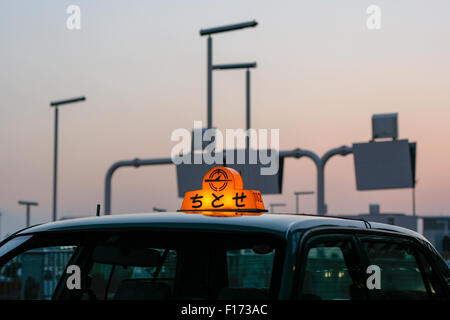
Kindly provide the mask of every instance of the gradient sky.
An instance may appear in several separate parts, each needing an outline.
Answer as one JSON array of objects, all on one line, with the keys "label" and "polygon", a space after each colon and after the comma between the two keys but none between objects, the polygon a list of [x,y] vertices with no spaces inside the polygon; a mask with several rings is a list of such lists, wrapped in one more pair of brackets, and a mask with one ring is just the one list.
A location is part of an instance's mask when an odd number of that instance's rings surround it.
[{"label": "gradient sky", "polygon": [[[96,203],[103,203],[104,177],[107,169],[114,161],[136,158],[168,157],[174,144],[169,137],[175,128],[192,129],[194,120],[206,120],[206,40],[197,33],[202,28],[256,19],[260,24],[257,28],[214,36],[214,63],[258,61],[258,68],[252,72],[252,123],[254,128],[280,128],[280,149],[306,148],[321,155],[332,147],[370,140],[371,134],[371,115],[375,113],[399,112],[399,136],[418,142],[416,197],[418,214],[437,215],[450,213],[450,22],[450,2],[446,0],[393,0],[225,1],[128,1],[122,0],[60,1],[0,0],[0,149],[1,153],[0,188],[1,236],[25,226],[25,208],[17,204],[18,199],[39,201],[39,207],[32,208],[32,224],[51,220],[54,110],[49,107],[49,101],[85,95],[87,102],[62,107],[60,111],[58,213],[60,217],[95,215]],[[176,176],[174,166],[119,169],[113,177],[112,213],[149,211],[154,206],[175,210],[182,204],[176,196]],[[411,213],[411,190],[356,191],[352,155],[331,159],[326,168],[326,200],[330,214],[354,214],[367,212],[369,203],[379,203],[383,212]],[[220,129],[245,127],[245,75],[243,71],[223,71],[214,73],[214,125]],[[289,213],[295,209],[294,191],[316,190],[316,170],[312,162],[306,159],[285,161],[284,195],[264,196],[265,203],[286,202]],[[66,7],[72,4],[81,6],[81,30],[70,31],[66,27]],[[372,4],[381,6],[382,30],[368,30],[366,8]],[[301,211],[313,213],[316,209],[315,195],[301,198]]]}]

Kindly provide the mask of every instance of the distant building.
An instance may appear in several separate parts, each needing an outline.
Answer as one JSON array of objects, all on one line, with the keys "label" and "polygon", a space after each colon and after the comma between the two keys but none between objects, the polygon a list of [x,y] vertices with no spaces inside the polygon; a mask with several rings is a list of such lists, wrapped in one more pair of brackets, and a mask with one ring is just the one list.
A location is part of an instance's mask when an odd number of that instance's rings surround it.
[{"label": "distant building", "polygon": [[371,204],[369,207],[369,213],[360,214],[355,216],[356,215],[347,215],[342,217],[354,218],[358,218],[363,219],[370,222],[377,222],[382,223],[404,227],[414,231],[418,231],[418,217],[416,216],[406,215],[402,213],[381,213],[379,204]]}]

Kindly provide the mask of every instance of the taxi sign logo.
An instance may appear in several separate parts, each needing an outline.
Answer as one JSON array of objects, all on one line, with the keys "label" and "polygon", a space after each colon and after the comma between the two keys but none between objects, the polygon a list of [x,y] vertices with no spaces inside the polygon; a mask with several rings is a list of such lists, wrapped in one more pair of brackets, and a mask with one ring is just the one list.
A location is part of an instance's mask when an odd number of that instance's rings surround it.
[{"label": "taxi sign logo", "polygon": [[204,181],[209,183],[210,188],[214,190],[215,191],[221,191],[225,189],[229,181],[231,181],[228,177],[226,171],[220,168],[218,168],[213,170],[209,176],[209,179],[205,179]]},{"label": "taxi sign logo", "polygon": [[222,216],[251,215],[258,215],[263,212],[267,212],[264,207],[260,191],[250,190],[243,189],[243,182],[242,178],[238,172],[232,168],[220,167],[216,167],[207,172],[203,179],[202,188],[201,190],[190,191],[186,192],[180,211],[188,213],[199,213],[207,215]]}]

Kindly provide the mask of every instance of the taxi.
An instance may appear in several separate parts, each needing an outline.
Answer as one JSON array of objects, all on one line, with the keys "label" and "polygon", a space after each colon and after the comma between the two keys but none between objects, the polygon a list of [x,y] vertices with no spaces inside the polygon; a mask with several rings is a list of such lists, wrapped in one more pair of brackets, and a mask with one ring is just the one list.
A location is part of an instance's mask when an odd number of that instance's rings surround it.
[{"label": "taxi", "polygon": [[231,168],[215,167],[206,174],[202,182],[202,189],[187,192],[179,212],[118,215],[66,220],[34,226],[17,232],[0,244],[0,299],[75,300],[365,300],[431,299],[446,300],[450,298],[450,272],[445,262],[433,246],[420,234],[400,227],[354,219],[300,214],[268,214],[259,191],[245,189],[240,174]]}]

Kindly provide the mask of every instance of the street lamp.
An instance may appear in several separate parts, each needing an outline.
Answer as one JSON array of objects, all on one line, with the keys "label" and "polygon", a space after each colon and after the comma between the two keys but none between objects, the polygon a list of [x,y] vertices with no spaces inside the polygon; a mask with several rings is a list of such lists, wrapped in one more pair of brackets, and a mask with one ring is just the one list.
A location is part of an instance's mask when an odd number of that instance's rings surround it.
[{"label": "street lamp", "polygon": [[284,203],[271,203],[270,205],[269,203],[270,209],[270,213],[275,213],[274,210],[275,207],[284,207],[287,205]]},{"label": "street lamp", "polygon": [[84,96],[80,97],[64,100],[50,102],[50,106],[55,108],[55,112],[54,135],[54,159],[53,182],[53,218],[52,216],[53,221],[56,221],[57,213],[57,158],[58,152],[57,148],[58,142],[58,114],[59,106],[62,105],[79,102],[87,100]]},{"label": "street lamp", "polygon": [[30,225],[30,206],[38,206],[38,202],[22,201],[18,201],[18,204],[21,205],[25,205],[26,207],[26,227],[29,227]]},{"label": "street lamp", "polygon": [[225,32],[237,30],[250,27],[254,27],[258,25],[258,23],[254,20],[252,21],[251,21],[240,23],[223,26],[215,27],[206,29],[202,29],[200,30],[200,34],[201,36],[214,34],[217,33]]},{"label": "street lamp", "polygon": [[315,193],[312,191],[305,191],[303,192],[294,192],[294,194],[296,197],[296,213],[299,213],[299,196],[302,195],[310,195]]},{"label": "street lamp", "polygon": [[200,36],[208,35],[207,42],[207,128],[210,129],[212,128],[212,73],[213,69],[212,58],[212,39],[211,35],[213,34],[231,31],[239,30],[245,28],[252,27],[256,27],[258,23],[254,21],[247,22],[229,25],[216,27],[205,29],[200,30]]}]

